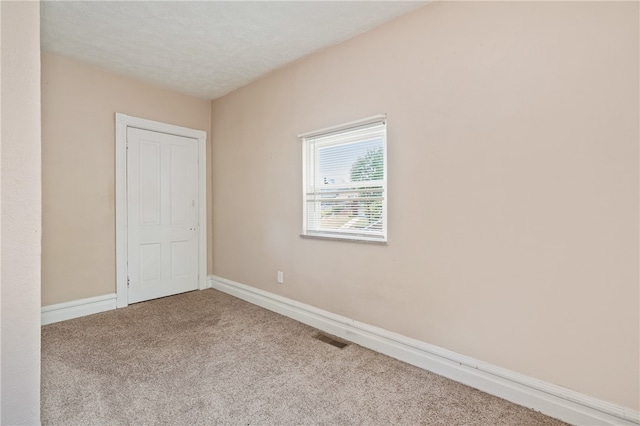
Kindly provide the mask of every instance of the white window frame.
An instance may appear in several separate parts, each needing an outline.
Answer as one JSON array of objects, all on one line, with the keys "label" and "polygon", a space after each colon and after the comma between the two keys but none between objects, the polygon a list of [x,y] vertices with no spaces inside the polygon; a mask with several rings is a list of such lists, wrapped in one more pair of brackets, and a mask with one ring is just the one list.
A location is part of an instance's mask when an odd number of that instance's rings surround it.
[{"label": "white window frame", "polygon": [[[298,135],[303,144],[302,155],[302,173],[303,177],[302,184],[303,220],[301,237],[365,242],[386,244],[388,239],[387,228],[388,221],[387,210],[388,195],[387,144],[387,116],[382,114],[374,116]],[[310,166],[307,162],[309,158],[308,154],[313,140],[325,136],[338,135],[377,124],[384,124],[383,137],[383,181],[375,181],[376,185],[382,187],[382,231],[378,233],[359,233],[355,231],[324,231],[316,229],[308,229],[309,218],[308,203],[308,183],[308,170]],[[315,154],[312,161],[318,161]],[[343,143],[352,143],[353,141]]]}]

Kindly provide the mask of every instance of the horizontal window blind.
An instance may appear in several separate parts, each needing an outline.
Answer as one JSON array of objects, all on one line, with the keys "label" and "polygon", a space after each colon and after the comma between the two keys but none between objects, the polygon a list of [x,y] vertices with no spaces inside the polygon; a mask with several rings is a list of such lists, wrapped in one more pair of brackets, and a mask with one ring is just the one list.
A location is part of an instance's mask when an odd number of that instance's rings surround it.
[{"label": "horizontal window blind", "polygon": [[386,241],[386,120],[374,122],[304,138],[305,191],[304,196],[304,234],[340,238],[380,241]]}]

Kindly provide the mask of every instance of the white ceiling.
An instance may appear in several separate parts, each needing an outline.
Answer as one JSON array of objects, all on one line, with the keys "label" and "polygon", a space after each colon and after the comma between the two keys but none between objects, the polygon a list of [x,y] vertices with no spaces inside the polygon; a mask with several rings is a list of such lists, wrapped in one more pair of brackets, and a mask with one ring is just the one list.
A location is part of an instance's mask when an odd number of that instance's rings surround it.
[{"label": "white ceiling", "polygon": [[312,53],[339,43],[391,19],[423,5],[427,1],[210,1],[202,2],[180,1],[163,2],[151,1],[129,2],[91,1],[47,1],[41,3],[41,40],[42,50],[81,60],[109,70],[202,98],[214,99],[247,84],[265,74]]}]

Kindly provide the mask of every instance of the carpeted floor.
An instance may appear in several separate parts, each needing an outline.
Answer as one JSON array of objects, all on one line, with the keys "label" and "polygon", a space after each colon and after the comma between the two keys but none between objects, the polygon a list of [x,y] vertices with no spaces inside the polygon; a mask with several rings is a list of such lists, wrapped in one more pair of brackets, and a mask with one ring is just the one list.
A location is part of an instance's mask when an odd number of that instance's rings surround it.
[{"label": "carpeted floor", "polygon": [[211,425],[215,424],[252,425],[346,425],[563,425],[559,421],[353,344],[341,349],[315,339],[317,330],[215,290],[204,290],[133,305],[126,308],[46,326],[42,328],[42,425]]}]

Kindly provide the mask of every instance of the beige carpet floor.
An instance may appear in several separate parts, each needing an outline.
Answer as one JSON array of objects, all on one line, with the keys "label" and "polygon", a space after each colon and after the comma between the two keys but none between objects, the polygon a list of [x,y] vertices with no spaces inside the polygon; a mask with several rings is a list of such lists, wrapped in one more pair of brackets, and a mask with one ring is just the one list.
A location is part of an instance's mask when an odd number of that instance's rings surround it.
[{"label": "beige carpet floor", "polygon": [[317,330],[215,290],[204,290],[132,305],[126,308],[45,326],[42,331],[42,425],[352,425],[562,425],[557,420],[353,344],[341,349],[314,338]]}]

